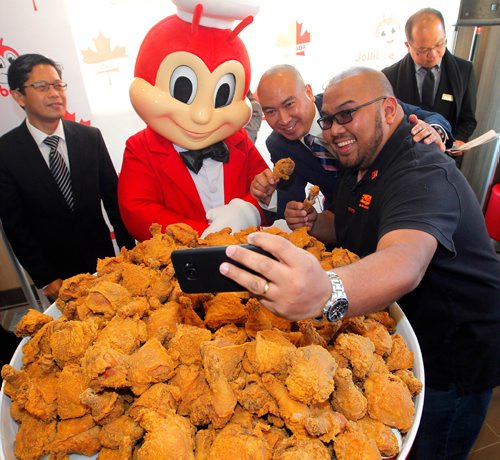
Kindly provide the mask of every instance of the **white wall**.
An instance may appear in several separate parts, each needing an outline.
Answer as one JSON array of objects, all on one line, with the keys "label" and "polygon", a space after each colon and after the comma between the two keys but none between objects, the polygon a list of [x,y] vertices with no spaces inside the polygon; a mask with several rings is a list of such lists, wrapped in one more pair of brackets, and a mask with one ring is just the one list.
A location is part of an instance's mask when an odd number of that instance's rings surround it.
[{"label": "white wall", "polygon": [[[145,126],[130,106],[128,88],[133,76],[133,70],[138,49],[146,32],[161,19],[175,12],[175,6],[168,0],[3,0],[0,18],[0,40],[19,54],[35,52],[43,54],[62,64],[64,68],[64,80],[68,82],[68,112],[74,113],[77,121],[83,120],[101,129],[117,170],[121,167],[122,155],[126,139]],[[338,72],[353,65],[365,65],[380,69],[400,59],[406,52],[404,45],[404,25],[408,16],[420,8],[429,6],[428,2],[411,0],[364,0],[352,1],[326,0],[261,0],[261,9],[254,22],[240,34],[248,49],[252,64],[251,90],[255,88],[262,72],[274,64],[285,63],[296,65],[315,92],[321,92],[325,82]],[[24,119],[23,111],[9,97],[5,69],[0,67],[0,135],[10,130]],[[460,0],[434,0],[431,5],[443,13],[448,30],[449,46],[453,41],[453,27],[458,15]],[[264,141],[270,131],[264,121],[256,144],[267,159]],[[305,35],[302,41],[298,36],[299,26]],[[0,45],[0,60],[6,51]]]}]

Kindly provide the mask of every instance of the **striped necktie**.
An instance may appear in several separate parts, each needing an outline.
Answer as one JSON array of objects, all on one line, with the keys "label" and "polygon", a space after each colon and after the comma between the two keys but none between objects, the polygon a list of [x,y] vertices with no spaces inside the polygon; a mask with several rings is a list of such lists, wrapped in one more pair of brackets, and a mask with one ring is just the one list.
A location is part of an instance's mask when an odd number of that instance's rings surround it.
[{"label": "striped necktie", "polygon": [[74,202],[71,184],[70,174],[62,156],[57,150],[59,141],[59,137],[55,135],[49,136],[42,142],[50,147],[49,160],[49,167],[57,184],[59,187],[70,209],[74,210]]},{"label": "striped necktie", "polygon": [[331,155],[326,148],[315,135],[307,134],[304,137],[304,141],[311,151],[313,155],[317,158],[324,169],[328,171],[337,171],[336,161]]}]

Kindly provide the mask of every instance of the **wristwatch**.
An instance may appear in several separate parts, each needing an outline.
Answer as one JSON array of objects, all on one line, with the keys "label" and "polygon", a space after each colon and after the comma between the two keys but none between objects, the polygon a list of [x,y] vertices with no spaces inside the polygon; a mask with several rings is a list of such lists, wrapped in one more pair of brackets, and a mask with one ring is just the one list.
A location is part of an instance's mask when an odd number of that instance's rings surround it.
[{"label": "wristwatch", "polygon": [[323,308],[323,316],[330,322],[336,322],[343,318],[347,312],[349,304],[342,281],[338,275],[333,271],[331,270],[326,272],[330,279],[332,287],[332,295]]}]

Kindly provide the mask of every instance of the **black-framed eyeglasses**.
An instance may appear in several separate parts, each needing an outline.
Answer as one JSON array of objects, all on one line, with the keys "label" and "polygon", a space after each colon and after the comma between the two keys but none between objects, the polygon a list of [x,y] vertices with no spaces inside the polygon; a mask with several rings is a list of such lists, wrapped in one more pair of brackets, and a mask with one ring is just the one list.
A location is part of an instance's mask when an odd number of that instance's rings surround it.
[{"label": "black-framed eyeglasses", "polygon": [[352,114],[358,110],[362,108],[372,104],[376,102],[387,98],[387,96],[381,96],[372,100],[353,108],[348,109],[340,111],[332,115],[323,116],[317,120],[317,122],[322,130],[327,130],[331,128],[334,120],[338,125],[345,125],[353,120]]},{"label": "black-framed eyeglasses", "polygon": [[22,86],[21,88],[23,89],[29,87],[33,88],[35,91],[42,92],[48,92],[51,86],[53,86],[56,91],[63,91],[68,87],[67,83],[60,81],[52,83],[51,83],[44,81],[39,81],[31,84]]}]

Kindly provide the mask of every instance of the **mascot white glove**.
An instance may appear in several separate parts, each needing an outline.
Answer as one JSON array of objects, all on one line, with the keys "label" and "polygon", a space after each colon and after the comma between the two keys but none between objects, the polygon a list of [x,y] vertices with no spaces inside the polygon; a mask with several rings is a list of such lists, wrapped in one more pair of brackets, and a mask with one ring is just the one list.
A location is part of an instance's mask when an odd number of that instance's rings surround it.
[{"label": "mascot white glove", "polygon": [[230,227],[234,233],[251,226],[259,226],[261,222],[261,218],[258,210],[254,205],[239,198],[235,198],[225,205],[211,209],[206,213],[206,217],[210,225],[205,229],[200,238],[205,238],[208,234],[216,232],[226,227]]}]

